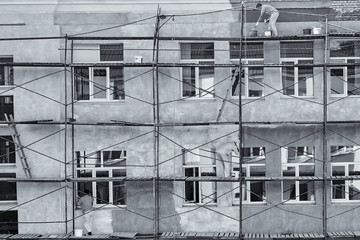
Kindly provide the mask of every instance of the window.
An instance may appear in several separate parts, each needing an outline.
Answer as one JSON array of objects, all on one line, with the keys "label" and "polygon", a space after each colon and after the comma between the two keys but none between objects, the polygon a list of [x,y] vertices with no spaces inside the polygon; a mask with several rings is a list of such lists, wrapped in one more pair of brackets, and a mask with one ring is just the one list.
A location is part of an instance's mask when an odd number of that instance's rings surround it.
[{"label": "window", "polygon": [[[243,149],[243,154],[242,175],[245,177],[262,177],[266,175],[265,166],[266,159],[265,156],[265,147],[248,147]],[[265,181],[245,181],[241,189],[242,193],[242,199],[243,203],[262,203],[266,201],[266,196]],[[239,155],[232,153],[232,176],[238,178],[239,176]],[[239,182],[233,182],[233,202],[237,205],[239,202],[240,190],[239,186]]]},{"label": "window", "polygon": [[[16,201],[17,199],[16,186],[16,182],[10,182],[0,181],[0,202],[3,201]],[[0,178],[16,178],[16,174],[14,173],[7,173],[1,172],[0,174]]]},{"label": "window", "polygon": [[[81,178],[85,177],[92,178],[97,178],[126,177],[126,151],[101,151],[89,153],[82,151],[76,151],[77,167],[77,177]],[[80,196],[84,195],[84,190],[90,190],[94,199],[94,204],[101,204],[126,205],[126,185],[124,180],[110,181],[104,181],[92,182],[90,181],[78,183],[78,195]]]},{"label": "window", "polygon": [[[121,100],[125,99],[124,78],[123,67],[117,66],[110,66],[106,67],[74,67],[75,93],[75,100]],[[123,61],[123,44],[107,44],[105,45],[82,45],[76,46],[76,50],[74,52],[74,61],[79,62],[107,62],[111,63]]]},{"label": "window", "polygon": [[13,104],[13,96],[0,96],[0,119],[1,121],[5,121],[4,113],[5,115],[5,113],[9,115],[14,115]]},{"label": "window", "polygon": [[282,74],[282,91],[284,95],[296,96],[301,97],[314,95],[313,66],[304,66],[294,67],[293,64],[313,64],[313,42],[280,42],[280,50],[281,62],[284,66],[281,68]]},{"label": "window", "polygon": [[[15,156],[15,146],[11,136],[0,136],[0,178],[16,178],[16,173],[15,165],[16,161]],[[16,182],[10,182],[0,181],[0,202],[4,201],[9,202],[16,202],[17,198]]]},{"label": "window", "polygon": [[0,136],[0,165],[3,164],[15,164],[15,146],[13,140],[11,136]]},{"label": "window", "polygon": [[[192,66],[190,67],[182,67],[182,97],[187,98],[214,98],[214,66],[204,66],[200,67]],[[186,63],[209,64],[214,64],[214,43],[181,43],[180,47],[181,49],[181,62]]]},{"label": "window", "polygon": [[5,212],[0,211],[0,234],[17,234],[18,232],[18,215],[17,211],[3,211]]},{"label": "window", "polygon": [[[282,175],[285,177],[293,177],[314,176],[315,172],[314,155],[314,147],[304,146],[299,147],[281,147],[282,171]],[[282,183],[283,201],[292,202],[314,202],[315,198],[314,181],[304,180],[294,181],[296,180],[284,180]]]},{"label": "window", "polygon": [[[332,176],[343,176],[348,177],[360,175],[360,158],[359,154],[360,146],[331,146],[331,166]],[[332,180],[332,201],[349,201],[360,200],[360,180]]]},{"label": "window", "polygon": [[[216,176],[216,171],[215,154],[209,150],[201,149],[197,149],[190,151],[183,149],[183,159],[184,177],[199,177]],[[201,204],[216,203],[217,201],[217,186],[216,182],[196,181],[185,181],[184,188],[184,197],[185,203],[197,203]]]},{"label": "window", "polygon": [[[246,65],[260,65],[264,64],[263,57],[263,43],[253,42],[255,43],[247,43],[242,46],[242,58],[243,56],[242,62],[245,66],[242,67],[243,71],[241,75],[242,92],[241,93],[242,96],[248,98],[257,98],[263,96],[263,91],[264,87],[263,83],[264,75],[264,67],[246,67]],[[232,69],[231,80],[232,78],[232,96],[238,97],[239,93],[239,76],[238,69]],[[239,62],[239,55],[240,43],[230,43],[230,57],[232,62],[238,64]]]},{"label": "window", "polygon": [[[14,76],[13,67],[11,66],[1,66],[0,69],[0,86],[4,86],[13,85],[14,83]],[[0,62],[5,63],[12,63],[13,61],[13,57],[0,57]]]},{"label": "window", "polygon": [[340,40],[336,39],[332,39],[330,42],[330,63],[339,64],[349,64],[348,66],[340,67],[330,67],[330,74],[331,96],[343,96],[360,95],[360,67],[355,65],[355,63],[360,63],[360,41]]}]

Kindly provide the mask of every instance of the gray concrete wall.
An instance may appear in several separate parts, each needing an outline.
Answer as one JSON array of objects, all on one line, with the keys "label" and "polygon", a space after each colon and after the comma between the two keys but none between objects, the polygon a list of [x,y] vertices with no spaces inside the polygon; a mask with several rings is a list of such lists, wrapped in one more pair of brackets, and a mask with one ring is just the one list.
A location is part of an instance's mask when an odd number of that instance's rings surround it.
[{"label": "gray concrete wall", "polygon": [[[75,8],[68,1],[65,5],[58,5],[55,12],[25,14],[20,10],[9,13],[7,17],[14,23],[26,23],[13,29],[3,27],[3,35],[7,37],[71,35],[110,27],[153,15],[156,8],[143,12],[130,13],[124,8],[120,14],[114,10],[109,14],[102,8],[100,13]],[[218,192],[221,196],[216,206],[183,206],[183,182],[162,182],[161,187],[160,231],[209,231],[238,232],[239,206],[233,206],[231,194],[226,194],[232,187],[231,183],[218,183]],[[245,205],[243,210],[244,232],[282,233],[287,232],[321,232],[322,196],[321,183],[316,183],[316,202],[309,205],[281,204],[280,182],[266,182],[268,204]],[[57,190],[65,185],[58,183],[18,183],[18,204],[23,204],[19,209],[19,233],[66,233],[64,221],[72,218],[72,184],[68,185],[68,191]],[[131,141],[126,140],[151,131],[153,127],[88,126],[75,126],[74,139],[74,151],[95,151],[110,146],[115,150],[124,148],[128,154],[127,176],[153,176],[153,133]],[[161,132],[166,137],[160,137],[160,162],[164,161],[159,170],[161,176],[183,176],[181,149],[201,146],[229,151],[232,143],[238,139],[236,125],[210,126],[161,128]],[[145,123],[152,123],[152,72],[125,83],[126,101],[97,103],[83,101],[74,103],[74,116],[77,123],[95,122],[108,122],[112,120]],[[142,233],[153,233],[153,193],[152,182],[127,182],[127,208],[108,207],[97,210],[94,219],[94,233],[121,231],[134,231]],[[303,125],[262,125],[245,128],[244,146],[264,146],[268,150],[266,172],[267,176],[281,176],[280,146],[291,144],[315,146],[316,158],[323,159],[321,125]],[[245,100],[243,121],[322,121],[322,68],[315,68],[315,95],[310,99],[313,103],[285,97],[278,93],[270,95],[263,100],[252,102]],[[21,121],[50,119],[56,121],[65,120],[64,107],[55,101],[64,102],[65,74],[59,73],[25,85],[28,90],[21,88],[14,91],[15,119]],[[160,68],[160,102],[173,101],[160,106],[160,122],[165,123],[215,121],[222,102],[220,98],[205,100],[181,100],[180,68]],[[162,28],[160,36],[239,37],[238,12],[224,13],[190,17],[176,17]],[[70,129],[67,133],[67,150],[65,155],[65,133],[57,134],[31,146],[31,150],[25,150],[35,178],[64,177],[65,173],[72,174],[71,163],[65,170],[63,162],[72,160]],[[64,61],[64,42],[60,40],[0,42],[0,49],[4,55],[14,55],[14,61],[55,62]],[[360,226],[355,219],[360,213],[354,204],[333,204],[328,190],[328,202],[329,230],[358,230]],[[155,18],[141,23],[94,33],[85,36],[153,36]],[[329,105],[329,120],[359,120],[356,107],[360,99],[353,97]],[[62,129],[64,125],[19,125],[19,130],[24,146]],[[134,56],[144,56],[144,62],[152,62],[152,41],[123,41],[125,48],[125,62],[134,62]],[[329,145],[352,145],[358,141],[358,126],[332,126],[335,130],[353,140],[353,144],[336,133],[329,133]],[[62,69],[59,68],[19,68],[15,68],[15,83],[20,84]],[[316,20],[304,22],[278,22],[279,35],[294,35],[302,33],[302,29],[320,25]],[[180,62],[179,41],[160,42],[160,49],[174,49],[160,53],[160,62]],[[265,41],[265,63],[279,63],[279,40]],[[219,82],[230,75],[230,70],[218,68],[215,74],[216,83],[215,92],[217,96],[224,97],[229,82]],[[215,56],[215,63],[229,63],[229,42],[215,42]],[[279,68],[265,68],[265,83],[276,89],[281,88],[281,77]],[[227,104],[222,117],[224,121],[238,121],[238,107],[233,104]],[[314,61],[322,64],[324,57],[324,40],[314,40]],[[125,70],[125,80],[150,70],[150,68],[130,68]],[[316,175],[322,176],[322,162],[316,161]],[[354,22],[335,23],[353,29]],[[228,166],[217,174],[226,176],[230,175]],[[74,222],[76,228],[81,227],[83,219],[79,217]],[[245,32],[249,32],[254,23],[250,21],[246,26]],[[1,125],[1,134],[8,135],[8,129]],[[70,93],[70,74],[67,74],[67,89]],[[270,88],[265,88],[265,96],[273,92]],[[163,12],[168,13],[175,9],[165,7]],[[34,201],[30,201],[52,191],[56,191]],[[71,232],[73,224],[70,220],[67,231]],[[23,176],[19,161],[18,176]],[[75,210],[75,218],[80,215],[80,210]],[[335,215],[354,208],[351,212]],[[311,137],[295,141],[307,135]],[[259,26],[260,34],[265,29]],[[68,93],[68,103],[72,99]],[[187,6],[182,5],[179,11]],[[89,43],[84,41],[75,43]]]}]

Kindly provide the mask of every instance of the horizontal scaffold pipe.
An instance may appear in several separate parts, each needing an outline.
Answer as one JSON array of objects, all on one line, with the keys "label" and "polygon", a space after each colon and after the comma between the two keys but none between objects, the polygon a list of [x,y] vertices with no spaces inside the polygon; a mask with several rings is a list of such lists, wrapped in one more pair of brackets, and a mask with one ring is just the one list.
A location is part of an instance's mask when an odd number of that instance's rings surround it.
[{"label": "horizontal scaffold pipe", "polygon": [[[158,39],[164,41],[235,41],[233,42],[239,41],[240,37],[201,37],[179,36],[162,36],[157,38]],[[243,37],[243,41],[256,41],[277,40],[275,39],[282,40],[293,40],[310,39],[314,39],[325,38],[325,35],[295,35],[291,36],[283,36],[261,37]],[[100,36],[96,37],[71,37],[71,36],[67,38],[70,40],[108,40],[153,40],[154,38],[153,36],[131,37],[104,37]],[[343,36],[356,36],[353,34],[344,34]]]},{"label": "horizontal scaffold pipe", "polygon": [[[69,121],[65,124],[77,125],[82,126],[80,125],[89,126],[133,126],[153,127],[154,124],[150,123],[137,123],[117,121],[107,122],[83,122]],[[316,125],[323,124],[323,121],[276,121],[258,122],[254,122],[244,121],[243,124],[248,126],[255,125],[283,125],[281,124],[288,125]],[[158,125],[161,127],[167,127],[188,126],[194,126],[225,125],[238,125],[238,122],[187,122],[177,123],[171,122],[173,123],[162,123]],[[14,124],[25,124],[33,125],[31,124],[53,125],[64,125],[66,122],[59,122],[48,120],[35,120],[33,121],[13,121]],[[328,121],[327,124],[360,124],[360,120],[350,120],[348,121]],[[5,123],[0,121],[0,124]]]},{"label": "horizontal scaffold pipe", "polygon": [[[0,38],[0,41],[13,41],[36,40],[46,40],[59,39],[80,40],[134,40],[138,41],[141,40],[147,41],[148,40],[152,40],[155,38],[152,36],[111,36],[107,37],[101,36],[88,37],[84,36],[51,36],[47,37],[20,37]],[[325,38],[326,35],[320,34],[318,35],[302,35],[282,36],[260,37],[243,37],[243,41],[254,41],[279,40],[293,40],[310,39],[314,39]],[[171,41],[175,40],[180,41],[239,41],[239,37],[195,37],[173,36],[164,36],[162,37],[158,37],[159,40],[166,40]],[[336,38],[337,37],[354,37],[356,38],[360,36],[360,32],[356,32],[354,33],[331,33],[327,36]]]},{"label": "horizontal scaffold pipe", "polygon": [[[80,63],[66,64],[66,68],[67,67],[107,67],[111,66],[134,67],[146,67],[151,68],[155,66],[162,67],[204,67],[227,68],[234,68],[238,67],[238,64],[232,63],[227,64],[207,63],[203,63],[199,64],[195,63],[186,63],[182,62],[176,63],[140,63],[126,63],[120,62],[118,63]],[[263,67],[267,68],[290,67],[330,67],[328,68],[335,67],[360,66],[360,62],[356,63],[332,63],[326,64],[322,63],[304,64],[242,64],[242,67]],[[38,62],[1,62],[0,66],[28,67],[64,67],[65,65],[64,63]]]},{"label": "horizontal scaffold pipe", "polygon": [[[0,178],[0,182],[97,182],[120,181],[153,181],[154,179],[158,181],[162,181],[197,182],[237,182],[241,179],[234,177],[219,177],[213,176],[195,177],[173,176],[165,176],[157,178],[157,177],[146,176],[142,177],[99,177],[69,178],[65,179],[61,178],[6,178]],[[291,176],[281,177],[283,176],[275,177],[244,177],[242,181],[299,181],[303,180],[310,181],[320,181],[327,180],[325,181],[344,180],[360,180],[360,175],[353,175],[351,176],[332,176],[324,178],[316,176],[298,176],[300,177]]]}]

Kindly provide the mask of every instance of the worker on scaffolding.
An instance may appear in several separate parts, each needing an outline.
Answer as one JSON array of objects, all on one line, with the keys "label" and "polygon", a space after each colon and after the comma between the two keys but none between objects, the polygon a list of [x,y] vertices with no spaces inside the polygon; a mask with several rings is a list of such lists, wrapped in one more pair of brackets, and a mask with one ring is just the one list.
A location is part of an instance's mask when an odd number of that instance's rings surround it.
[{"label": "worker on scaffolding", "polygon": [[84,219],[85,217],[84,226],[87,232],[87,235],[92,235],[92,220],[93,208],[92,210],[93,203],[93,199],[88,189],[85,189],[84,192],[85,193],[82,197],[81,196],[77,202],[78,205],[80,206],[83,213]]},{"label": "worker on scaffolding", "polygon": [[260,15],[256,24],[256,28],[259,24],[259,22],[260,22],[263,15],[266,14],[270,15],[270,17],[269,18],[264,20],[265,25],[267,22],[268,24],[268,30],[271,30],[274,36],[276,36],[278,35],[276,26],[276,22],[279,15],[279,11],[275,8],[272,6],[267,4],[262,5],[261,3],[258,3],[255,8],[261,11]]}]

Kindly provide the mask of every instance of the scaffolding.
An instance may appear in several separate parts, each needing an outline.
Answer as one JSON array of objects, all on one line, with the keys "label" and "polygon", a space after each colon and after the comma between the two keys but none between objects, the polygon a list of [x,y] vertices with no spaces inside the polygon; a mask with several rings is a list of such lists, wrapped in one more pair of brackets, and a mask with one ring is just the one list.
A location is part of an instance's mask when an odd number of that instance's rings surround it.
[{"label": "scaffolding", "polygon": [[[1,41],[60,39],[64,41],[64,63],[19,62],[9,63],[0,62],[0,66],[31,67],[62,67],[64,74],[64,103],[59,102],[64,108],[64,120],[59,122],[50,120],[16,121],[11,120],[11,125],[20,124],[58,125],[65,127],[55,133],[64,132],[64,160],[53,159],[64,164],[64,178],[37,178],[28,172],[29,177],[23,178],[0,178],[1,182],[57,182],[65,184],[59,189],[65,189],[65,219],[64,223],[66,227],[66,234],[57,236],[56,238],[71,238],[72,230],[68,229],[68,223],[72,221],[72,229],[75,229],[75,196],[72,203],[73,208],[72,217],[67,216],[69,203],[66,189],[72,189],[74,197],[76,193],[76,182],[143,181],[152,182],[154,202],[153,211],[153,239],[199,238],[232,239],[257,238],[310,238],[349,237],[360,237],[360,231],[329,232],[327,226],[327,187],[333,180],[360,180],[360,175],[344,176],[327,176],[328,162],[327,156],[329,124],[349,124],[360,123],[360,121],[328,121],[328,69],[332,67],[360,66],[360,62],[350,63],[329,63],[327,54],[329,38],[348,38],[359,39],[359,33],[329,33],[327,15],[325,22],[326,30],[324,35],[317,35],[281,36],[275,37],[244,37],[244,18],[246,9],[243,3],[241,4],[240,38],[219,37],[215,38],[205,37],[168,37],[160,36],[160,28],[175,15],[162,15],[159,7],[155,19],[154,36],[134,37],[97,37],[75,36],[24,38],[0,38]],[[323,108],[323,121],[273,122],[249,122],[243,121],[242,103],[242,97],[238,97],[238,105],[239,117],[237,122],[220,122],[221,116],[226,104],[235,104],[227,99],[229,92],[228,89],[216,121],[200,122],[181,122],[168,124],[160,122],[159,75],[159,67],[174,67],[209,66],[217,68],[237,68],[236,72],[240,76],[244,67],[255,67],[278,68],[284,66],[283,64],[242,64],[242,47],[245,43],[255,41],[284,40],[308,40],[321,39],[325,41],[325,56],[324,63],[300,64],[293,64],[292,67],[323,67],[323,100],[321,104]],[[239,191],[239,229],[237,233],[202,233],[160,232],[160,182],[239,182],[241,189],[245,188],[244,183],[248,181],[286,181],[288,180],[298,181],[302,180],[322,182],[323,199],[322,224],[323,228],[321,233],[312,233],[258,234],[244,233],[242,224],[243,217],[242,190]],[[323,159],[319,159],[323,165],[323,176],[306,176],[290,177],[286,176],[272,177],[265,176],[261,177],[248,177],[243,175],[241,169],[238,177],[216,177],[212,176],[200,177],[168,176],[160,176],[160,146],[160,128],[165,127],[190,126],[216,126],[221,125],[238,126],[239,168],[242,169],[243,159],[244,126],[269,125],[282,125],[280,124],[303,125],[315,125],[322,126]],[[86,67],[95,66],[148,67],[152,70],[153,123],[140,123],[120,121],[104,122],[88,122],[76,123],[74,113],[74,99],[69,104],[68,99],[74,92],[74,73],[73,68],[80,66]],[[75,143],[74,134],[76,126],[84,126],[132,126],[154,128],[149,133],[153,133],[153,163],[146,166],[153,168],[153,177],[122,177],[80,178],[75,175]],[[161,41],[235,41],[240,43],[239,64],[159,63],[159,46]],[[153,41],[152,58],[152,63],[73,63],[74,41],[78,40],[96,41],[101,40],[134,40],[138,41],[147,40]],[[4,236],[0,235],[1,239],[33,238],[37,239],[46,238],[53,238],[48,235],[34,234],[36,235],[17,234]],[[123,237],[134,238],[134,234],[115,234],[97,236],[98,239]],[[243,85],[239,83],[238,95],[241,96]],[[70,145],[72,155],[70,161],[67,152]],[[21,152],[29,147],[18,144]],[[67,167],[71,164],[71,177],[67,173]],[[69,84],[71,88],[71,95],[67,91]],[[161,26],[161,20],[168,19]],[[69,72],[71,74],[70,85],[68,76]],[[14,88],[23,87],[20,85],[14,85]],[[207,208],[206,204],[197,206]],[[230,78],[230,87],[234,78]],[[70,144],[67,139],[71,139]]]}]

